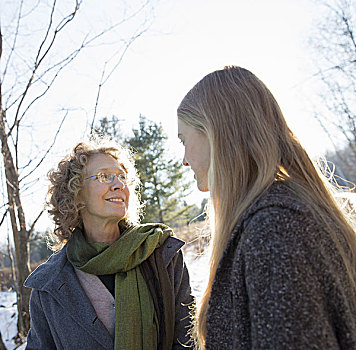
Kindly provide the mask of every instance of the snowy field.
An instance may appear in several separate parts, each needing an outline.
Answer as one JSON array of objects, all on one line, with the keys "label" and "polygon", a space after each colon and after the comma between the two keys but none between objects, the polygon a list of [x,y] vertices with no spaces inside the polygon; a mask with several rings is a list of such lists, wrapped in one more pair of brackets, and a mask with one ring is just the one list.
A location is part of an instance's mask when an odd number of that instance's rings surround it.
[{"label": "snowy field", "polygon": [[0,292],[0,329],[3,341],[5,345],[8,350],[13,349],[24,349],[25,345],[19,346],[21,347],[16,347],[12,339],[16,335],[17,329],[17,318],[16,297],[16,293],[12,291],[13,292]]},{"label": "snowy field", "polygon": [[[16,347],[12,339],[16,333],[17,314],[16,303],[16,292],[0,292],[0,329],[5,346],[9,350],[17,349],[22,350],[26,347],[24,343],[21,347]],[[204,289],[207,277],[208,277],[208,260],[207,256],[202,256],[198,258],[191,254],[186,254],[186,261],[190,275],[191,283],[193,294],[199,299]]]}]

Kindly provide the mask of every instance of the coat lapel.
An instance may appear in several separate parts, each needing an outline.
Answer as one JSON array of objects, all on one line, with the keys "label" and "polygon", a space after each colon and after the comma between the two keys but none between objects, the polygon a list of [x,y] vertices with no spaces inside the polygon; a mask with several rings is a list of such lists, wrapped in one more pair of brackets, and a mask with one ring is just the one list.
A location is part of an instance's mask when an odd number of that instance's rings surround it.
[{"label": "coat lapel", "polygon": [[87,334],[92,337],[106,349],[111,350],[114,348],[114,340],[110,335],[106,328],[97,316],[93,306],[84,291],[75,273],[74,269],[66,257],[65,247],[59,253],[52,256],[49,263],[41,266],[28,279],[26,286],[45,291],[51,294],[55,299],[80,327],[84,328]]}]

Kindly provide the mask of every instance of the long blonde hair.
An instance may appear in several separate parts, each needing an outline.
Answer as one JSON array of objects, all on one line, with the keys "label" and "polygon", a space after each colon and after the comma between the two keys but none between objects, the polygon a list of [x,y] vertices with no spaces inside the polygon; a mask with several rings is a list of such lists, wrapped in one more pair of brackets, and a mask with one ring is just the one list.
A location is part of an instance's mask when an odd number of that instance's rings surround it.
[{"label": "long blonde hair", "polygon": [[[179,119],[204,133],[209,139],[211,156],[209,174],[209,187],[214,219],[212,230],[210,269],[209,281],[197,312],[195,328],[198,348],[204,348],[205,344],[208,304],[215,275],[224,250],[234,228],[244,212],[256,198],[269,188],[274,181],[285,181],[308,205],[316,217],[324,223],[327,231],[332,237],[344,261],[351,284],[355,287],[356,237],[353,229],[328,190],[327,186],[307,154],[289,128],[275,99],[266,86],[251,72],[240,67],[230,66],[209,74],[196,84],[183,99],[177,111]],[[336,233],[330,227],[330,218],[338,227],[351,252],[345,252]]]}]

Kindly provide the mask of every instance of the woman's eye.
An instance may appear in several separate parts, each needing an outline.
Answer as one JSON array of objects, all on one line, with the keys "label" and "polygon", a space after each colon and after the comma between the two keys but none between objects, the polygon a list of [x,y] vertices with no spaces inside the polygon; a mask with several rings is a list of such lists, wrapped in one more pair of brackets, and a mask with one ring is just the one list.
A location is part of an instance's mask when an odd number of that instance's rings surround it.
[{"label": "woman's eye", "polygon": [[127,178],[126,174],[122,173],[124,174],[119,174],[118,177],[120,180],[121,181],[126,181],[127,179]]},{"label": "woman's eye", "polygon": [[100,180],[104,182],[108,181],[109,177],[109,175],[107,174],[103,174],[105,173],[98,175],[100,176]]}]

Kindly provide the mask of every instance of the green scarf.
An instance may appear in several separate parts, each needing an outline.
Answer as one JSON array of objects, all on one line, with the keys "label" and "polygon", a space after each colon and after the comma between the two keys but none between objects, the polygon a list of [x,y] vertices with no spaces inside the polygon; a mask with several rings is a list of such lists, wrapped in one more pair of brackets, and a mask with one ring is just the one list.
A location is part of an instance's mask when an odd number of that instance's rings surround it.
[{"label": "green scarf", "polygon": [[170,228],[162,224],[143,224],[130,229],[121,236],[118,240],[111,244],[101,243],[88,243],[80,229],[75,229],[67,245],[67,257],[75,268],[94,275],[115,274],[115,350],[133,350],[144,349],[151,350],[157,348],[158,334],[159,328],[152,298],[138,266],[149,257],[155,249],[162,245],[167,238],[174,233]]}]

